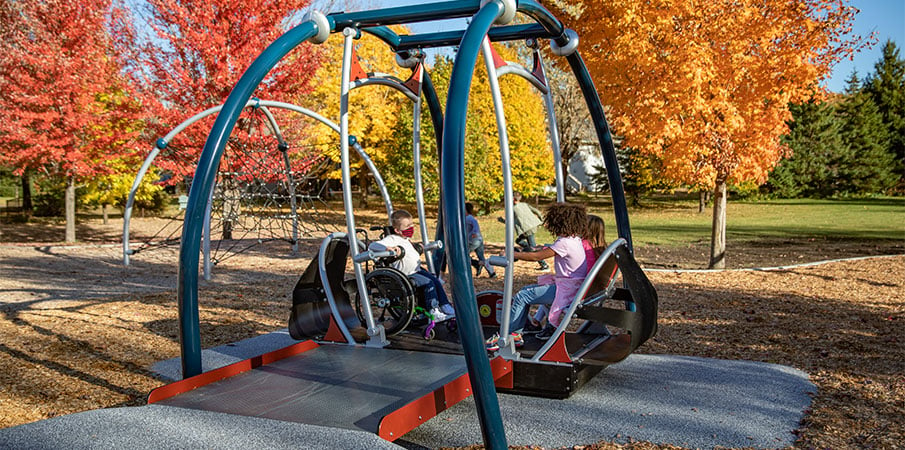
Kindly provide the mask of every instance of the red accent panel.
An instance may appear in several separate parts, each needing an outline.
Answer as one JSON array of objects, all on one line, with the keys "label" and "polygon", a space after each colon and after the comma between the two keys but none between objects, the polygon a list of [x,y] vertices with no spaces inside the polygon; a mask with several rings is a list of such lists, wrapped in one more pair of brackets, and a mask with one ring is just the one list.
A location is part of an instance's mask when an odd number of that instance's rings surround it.
[{"label": "red accent panel", "polygon": [[514,385],[513,363],[512,362],[501,357],[496,357],[490,361],[491,367],[494,374],[495,384],[496,387],[512,389]]},{"label": "red accent panel", "polygon": [[328,330],[323,339],[324,341],[344,343],[349,343],[345,337],[336,323],[333,315],[331,313],[330,318],[330,322],[328,328]]},{"label": "red accent panel", "polygon": [[414,68],[411,76],[404,82],[402,84],[412,91],[416,96],[421,96],[421,80],[422,76],[421,63],[418,63]]},{"label": "red accent panel", "polygon": [[571,363],[571,357],[568,352],[565,343],[565,333],[561,333],[554,344],[540,359],[541,361],[554,362]]},{"label": "red accent panel", "polygon": [[[440,388],[404,406],[381,419],[378,431],[378,436],[389,441],[394,441],[418,426],[434,417],[439,413],[472,395],[470,379],[467,373]],[[512,373],[512,363],[498,357],[490,361],[495,380],[499,380],[507,376],[511,379]]]},{"label": "red accent panel", "polygon": [[149,395],[147,404],[154,403],[194,389],[256,368],[285,358],[306,352],[320,346],[312,341],[303,341],[293,345],[219,368],[154,389]]},{"label": "red accent panel", "polygon": [[540,82],[545,86],[548,86],[547,81],[544,75],[541,64],[541,60],[538,53],[535,53],[533,57],[533,64],[532,75]]},{"label": "red accent panel", "polygon": [[495,291],[485,291],[477,294],[477,301],[480,320],[482,325],[487,326],[499,326],[500,324],[497,320],[498,307],[497,303],[501,300],[503,296],[501,292]]},{"label": "red accent panel", "polygon": [[[492,61],[496,70],[509,64],[499,55],[491,43],[490,48],[492,57]],[[485,37],[485,38],[489,43],[489,38]]]},{"label": "red accent panel", "polygon": [[365,79],[369,77],[367,73],[363,69],[361,65],[354,46],[353,44],[352,50],[350,72],[350,83],[361,79]]}]

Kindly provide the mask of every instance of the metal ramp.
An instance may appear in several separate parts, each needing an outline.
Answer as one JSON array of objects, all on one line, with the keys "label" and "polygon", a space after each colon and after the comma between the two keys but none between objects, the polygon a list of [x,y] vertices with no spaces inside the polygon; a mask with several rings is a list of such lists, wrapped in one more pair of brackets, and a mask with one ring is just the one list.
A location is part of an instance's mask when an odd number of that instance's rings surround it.
[{"label": "metal ramp", "polygon": [[[343,345],[320,345],[311,341],[305,341],[288,347],[167,385],[150,392],[148,403],[353,430],[365,431],[376,434],[386,440],[393,441],[449,407],[471,395],[471,386],[464,357],[456,355]],[[495,381],[502,386],[511,383],[511,363],[496,358],[491,363]]]}]

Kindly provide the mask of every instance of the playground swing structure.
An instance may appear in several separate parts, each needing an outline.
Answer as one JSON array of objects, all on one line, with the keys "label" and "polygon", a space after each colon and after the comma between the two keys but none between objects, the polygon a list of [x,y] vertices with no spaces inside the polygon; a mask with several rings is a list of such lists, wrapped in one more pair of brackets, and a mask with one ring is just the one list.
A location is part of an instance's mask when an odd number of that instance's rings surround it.
[{"label": "playground swing structure", "polygon": [[[486,447],[507,448],[495,391],[499,387],[533,395],[558,396],[542,386],[555,377],[568,384],[558,392],[567,397],[577,383],[586,381],[604,366],[619,361],[656,332],[656,292],[632,255],[629,222],[614,146],[599,98],[577,49],[579,38],[534,0],[486,0],[448,2],[371,11],[324,15],[316,11],[268,47],[246,71],[222,107],[201,154],[189,196],[180,250],[178,295],[183,372],[185,378],[202,375],[198,304],[198,264],[206,209],[216,178],[216,169],[241,110],[265,75],[291,50],[306,41],[322,43],[335,31],[345,35],[339,123],[343,201],[346,218],[346,232],[332,234],[323,240],[312,276],[326,299],[308,312],[310,321],[325,330],[318,343],[339,342],[338,347],[382,350],[392,347],[383,327],[370,313],[364,314],[366,337],[356,340],[349,329],[360,323],[356,316],[349,320],[350,304],[340,298],[345,291],[356,290],[363,304],[370,304],[363,265],[392,254],[368,250],[358,239],[351,194],[348,96],[355,83],[365,86],[367,77],[352,80],[352,40],[364,31],[380,38],[421,76],[416,112],[422,96],[428,104],[438,137],[440,157],[440,224],[434,241],[427,240],[422,198],[417,199],[424,246],[443,251],[451,275],[447,286],[456,305],[461,351],[466,359],[470,391],[474,395]],[[508,336],[509,303],[512,287],[513,237],[512,184],[505,125],[497,78],[506,72],[522,75],[546,95],[550,126],[556,127],[539,53],[535,52],[535,69],[530,71],[494,57],[490,41],[550,39],[551,52],[566,59],[584,95],[595,128],[609,178],[618,237],[597,260],[554,336],[532,355],[521,356]],[[464,176],[465,126],[470,83],[479,52],[484,52],[495,107],[503,168],[506,229],[506,256],[491,262],[505,270],[500,328],[503,344],[495,357],[488,358],[479,311],[480,299],[474,288],[464,229]],[[445,115],[422,65],[410,61],[426,48],[458,45],[452,70]],[[465,30],[401,36],[388,29],[387,25],[466,17],[472,18]],[[564,328],[573,315],[588,321],[569,340]],[[627,330],[628,343],[610,338],[606,323]],[[564,200],[562,164],[556,164],[557,200]],[[609,341],[620,345],[617,354],[607,350],[597,358],[593,351]],[[347,252],[355,275],[349,284],[343,278]],[[535,23],[507,25],[519,11]],[[604,300],[623,302],[625,308],[608,308],[601,305]],[[605,288],[593,293],[590,286],[603,276]],[[416,183],[420,183],[418,147],[415,143]],[[621,271],[624,287],[616,287],[613,281]],[[572,346],[577,341],[581,346],[576,353]],[[558,145],[554,145],[554,158],[558,158]],[[498,364],[508,360],[512,366]],[[369,83],[389,84],[384,80]],[[551,133],[551,142],[559,138]]]},{"label": "playground swing structure", "polygon": [[[537,340],[518,352],[511,338],[505,341],[498,353],[504,358],[515,362],[517,368],[535,365],[562,382],[549,388],[529,383],[516,384],[510,391],[557,397],[567,396],[603,367],[622,360],[656,332],[656,293],[631,255],[626,239],[620,238],[603,251],[551,339],[539,346]],[[312,262],[293,292],[293,307],[289,322],[290,333],[294,338],[355,345],[362,341],[361,336],[354,336],[351,330],[358,327],[351,310],[368,330],[367,345],[381,347],[391,344],[386,339],[401,333],[413,318],[413,313],[423,302],[405,276],[383,266],[370,273],[363,269],[364,292],[348,280],[336,279],[336,273],[345,270],[343,265],[329,265],[347,259],[350,244],[338,247],[334,241],[348,238],[345,233],[336,233],[325,239],[319,255]],[[548,86],[537,40],[529,39],[527,43],[533,50],[533,69],[529,70],[517,63],[504,61],[486,38],[481,46],[488,72],[496,114],[505,191],[508,199],[506,210],[507,223],[513,223],[511,177],[506,126],[498,79],[507,74],[517,74],[539,90],[545,101],[554,165],[558,170],[562,167],[551,90]],[[504,289],[476,293],[482,325],[486,327],[499,327],[499,335],[508,337],[513,278],[512,259],[493,256],[489,261],[504,270]],[[377,262],[393,256],[369,251],[358,241],[359,254],[354,258],[357,263]],[[356,87],[360,77],[354,47],[348,46],[351,86]],[[558,202],[564,200],[564,176],[560,169],[555,175]],[[514,252],[513,231],[511,225],[506,229],[507,256]],[[585,320],[575,333],[566,332],[573,317]],[[423,70],[420,64],[399,60],[400,65],[414,66],[412,78]],[[624,270],[627,275],[623,281],[624,288],[616,288],[616,279]],[[434,325],[430,322],[423,337],[432,340]],[[415,160],[415,185],[420,185],[419,162]],[[644,311],[637,311],[635,298],[643,298]],[[425,242],[426,246],[442,248],[441,241]],[[375,320],[369,324],[366,309],[368,304]],[[611,328],[621,329],[624,333],[613,337]],[[418,158],[418,138],[416,134],[414,158]],[[621,304],[621,308],[606,306],[607,302]],[[418,196],[418,210],[423,211],[422,199]],[[356,34],[347,32],[346,41],[350,41]],[[319,277],[311,270],[318,265]],[[422,233],[426,230],[422,214]],[[411,79],[401,86],[412,85]]]},{"label": "playground swing structure", "polygon": [[[331,232],[320,218],[327,206],[322,197],[326,182],[319,178],[331,163],[330,159],[315,155],[303,155],[301,166],[289,156],[293,147],[288,142],[273,111],[281,111],[307,117],[339,134],[339,126],[316,112],[293,104],[254,98],[248,101],[244,110],[251,112],[250,117],[242,117],[246,129],[269,135],[252,142],[231,139],[217,174],[217,180],[205,211],[202,250],[204,279],[209,280],[216,264],[265,242],[277,240],[289,242],[293,254],[297,254],[299,238],[322,236]],[[204,119],[219,113],[223,104],[193,115],[157,141],[139,169],[131,187],[124,210],[122,249],[124,265],[130,265],[132,256],[146,250],[179,244],[182,224],[174,215],[152,236],[134,245],[131,238],[132,219],[137,195],[148,172],[161,158],[175,160],[175,167],[192,165],[187,150],[171,145],[183,131]],[[392,210],[389,194],[379,172],[355,136],[350,136],[351,144],[380,188],[381,197],[388,212]],[[191,185],[191,177],[158,169],[176,179],[178,184]],[[305,189],[310,183],[317,187],[311,193]]]}]

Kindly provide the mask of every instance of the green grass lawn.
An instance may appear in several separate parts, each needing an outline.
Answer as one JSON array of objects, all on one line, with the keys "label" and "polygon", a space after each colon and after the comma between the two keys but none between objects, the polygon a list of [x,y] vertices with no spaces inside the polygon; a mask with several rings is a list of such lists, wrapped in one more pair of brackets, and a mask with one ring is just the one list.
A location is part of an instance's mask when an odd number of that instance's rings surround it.
[{"label": "green grass lawn", "polygon": [[[873,240],[878,239],[894,239],[905,240],[905,198],[884,197],[871,199],[826,200],[799,199],[791,200],[730,201],[727,210],[727,239],[735,241],[752,240],[762,237],[787,238],[817,237]],[[679,245],[697,242],[709,242],[711,233],[712,209],[708,207],[703,213],[698,213],[697,201],[656,199],[642,201],[644,207],[630,209],[629,214],[634,243],[638,245]],[[504,240],[504,225],[495,219],[503,214],[501,209],[478,218],[485,241],[501,244]],[[585,201],[589,206],[589,212],[600,215],[608,224],[608,238],[615,237],[614,215],[609,204],[595,199],[590,200],[570,199],[570,201]],[[538,243],[550,243],[554,238],[541,228],[537,235]],[[538,209],[543,210],[543,201]]]}]

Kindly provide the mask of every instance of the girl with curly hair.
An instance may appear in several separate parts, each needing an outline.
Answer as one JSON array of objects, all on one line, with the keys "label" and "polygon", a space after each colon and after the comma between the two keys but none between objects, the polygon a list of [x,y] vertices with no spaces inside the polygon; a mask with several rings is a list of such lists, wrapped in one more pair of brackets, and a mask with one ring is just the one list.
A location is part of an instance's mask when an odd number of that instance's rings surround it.
[{"label": "girl with curly hair", "polygon": [[[514,252],[513,259],[517,261],[539,261],[553,257],[554,261],[555,276],[552,284],[537,284],[524,287],[513,297],[510,318],[511,337],[518,348],[523,342],[521,332],[525,325],[530,305],[534,304],[551,305],[548,326],[535,337],[548,340],[553,330],[549,325],[559,325],[561,312],[569,306],[588,272],[587,255],[582,241],[586,231],[588,220],[585,206],[566,203],[555,203],[546,210],[543,226],[558,238],[555,242],[536,251],[522,252]],[[487,350],[496,351],[499,347],[499,336],[495,335],[487,341]]]}]

